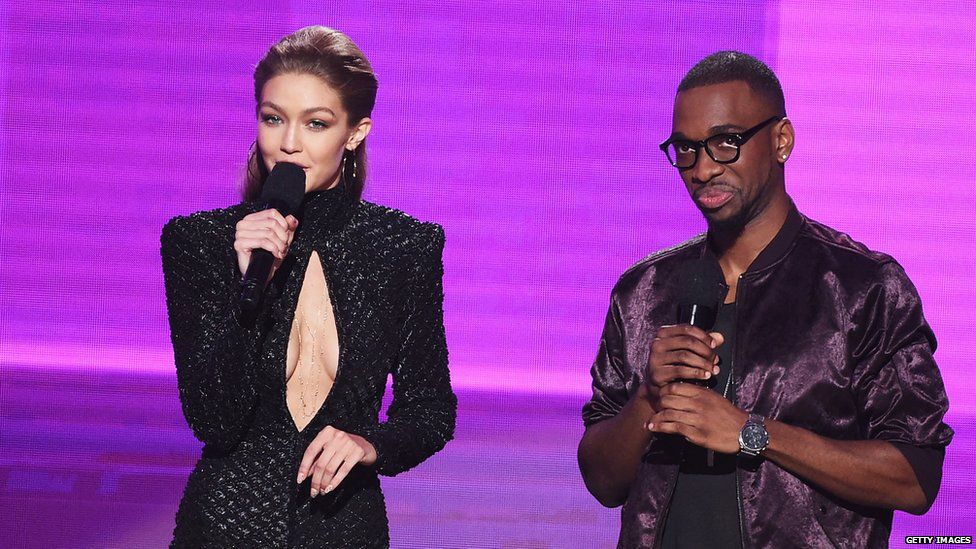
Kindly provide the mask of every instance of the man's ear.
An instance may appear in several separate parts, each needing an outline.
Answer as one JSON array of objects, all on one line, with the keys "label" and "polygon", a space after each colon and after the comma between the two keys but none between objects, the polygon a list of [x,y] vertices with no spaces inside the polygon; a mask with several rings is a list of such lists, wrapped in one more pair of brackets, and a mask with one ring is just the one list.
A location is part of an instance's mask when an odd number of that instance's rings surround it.
[{"label": "man's ear", "polygon": [[776,148],[776,160],[782,164],[786,162],[793,150],[795,142],[795,136],[794,129],[791,122],[788,118],[783,118],[777,125],[774,135],[774,141]]}]

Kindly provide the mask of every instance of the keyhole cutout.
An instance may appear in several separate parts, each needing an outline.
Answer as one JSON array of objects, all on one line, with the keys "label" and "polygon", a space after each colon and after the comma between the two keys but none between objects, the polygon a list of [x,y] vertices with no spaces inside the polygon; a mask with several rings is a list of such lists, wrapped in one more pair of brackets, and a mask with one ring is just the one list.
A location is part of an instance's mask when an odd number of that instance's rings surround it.
[{"label": "keyhole cutout", "polygon": [[288,344],[286,364],[286,398],[288,410],[297,429],[302,431],[317,414],[331,391],[337,374],[339,355],[339,344],[335,316],[323,267],[317,252],[313,251],[308,263],[299,295]]}]

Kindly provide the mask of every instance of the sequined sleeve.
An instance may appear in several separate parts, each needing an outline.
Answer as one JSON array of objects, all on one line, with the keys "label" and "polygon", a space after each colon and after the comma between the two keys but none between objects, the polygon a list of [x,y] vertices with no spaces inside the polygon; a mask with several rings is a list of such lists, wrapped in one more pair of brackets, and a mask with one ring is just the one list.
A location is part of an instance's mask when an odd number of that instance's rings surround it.
[{"label": "sequined sleeve", "polygon": [[407,287],[407,302],[405,320],[401,330],[398,358],[393,374],[393,400],[389,409],[387,422],[366,428],[362,434],[376,449],[378,458],[375,467],[380,474],[391,476],[414,467],[444,447],[453,436],[455,426],[457,401],[451,387],[448,366],[448,356],[443,319],[442,255],[445,236],[441,227],[434,225],[425,225],[434,229],[425,235],[417,253],[418,260]]},{"label": "sequined sleeve", "polygon": [[210,449],[220,451],[232,448],[241,438],[248,425],[256,399],[256,392],[249,373],[249,355],[253,339],[239,323],[240,314],[236,302],[239,274],[232,248],[232,235],[223,222],[198,215],[173,218],[162,230],[161,251],[169,320],[180,396],[185,417],[195,435]]}]

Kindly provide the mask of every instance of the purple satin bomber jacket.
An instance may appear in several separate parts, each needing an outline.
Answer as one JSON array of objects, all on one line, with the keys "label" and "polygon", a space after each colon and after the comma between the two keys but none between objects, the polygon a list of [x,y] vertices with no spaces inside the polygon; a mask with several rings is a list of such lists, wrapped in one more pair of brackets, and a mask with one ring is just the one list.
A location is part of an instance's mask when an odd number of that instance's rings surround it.
[{"label": "purple satin bomber jacket", "polygon": [[[802,216],[794,207],[778,234],[740,278],[737,286],[736,335],[732,372],[737,408],[839,440],[877,439],[908,447],[942,449],[952,440],[953,430],[941,420],[949,407],[944,385],[933,356],[937,341],[923,316],[919,295],[901,267],[889,256],[870,250],[846,235]],[[835,498],[767,460],[742,458],[736,474],[741,537],[744,547],[887,547],[893,511],[859,506]],[[592,368],[593,397],[583,408],[584,423],[588,426],[616,415],[643,381],[651,343],[659,327],[675,323],[677,286],[672,274],[683,261],[710,256],[704,234],[646,258],[624,273],[614,288],[598,355]],[[662,437],[652,440],[622,510],[619,547],[654,547],[659,545],[668,505],[678,474],[681,448]]]}]

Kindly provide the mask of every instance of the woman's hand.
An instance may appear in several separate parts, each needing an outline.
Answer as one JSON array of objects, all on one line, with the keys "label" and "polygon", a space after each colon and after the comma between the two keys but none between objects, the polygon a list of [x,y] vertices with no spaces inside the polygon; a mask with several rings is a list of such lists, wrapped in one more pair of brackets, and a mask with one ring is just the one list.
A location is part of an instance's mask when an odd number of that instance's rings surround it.
[{"label": "woman's hand", "polygon": [[275,209],[267,209],[247,216],[237,222],[234,245],[241,274],[245,274],[250,261],[252,251],[256,249],[263,249],[271,253],[276,258],[269,276],[269,280],[274,274],[284,258],[293,239],[295,230],[298,225],[297,219],[291,215],[284,217]]},{"label": "woman's hand", "polygon": [[344,480],[356,464],[372,465],[377,460],[376,448],[362,437],[327,426],[319,433],[306,450],[299,468],[297,483],[301,483],[311,475],[311,497],[330,492]]}]

